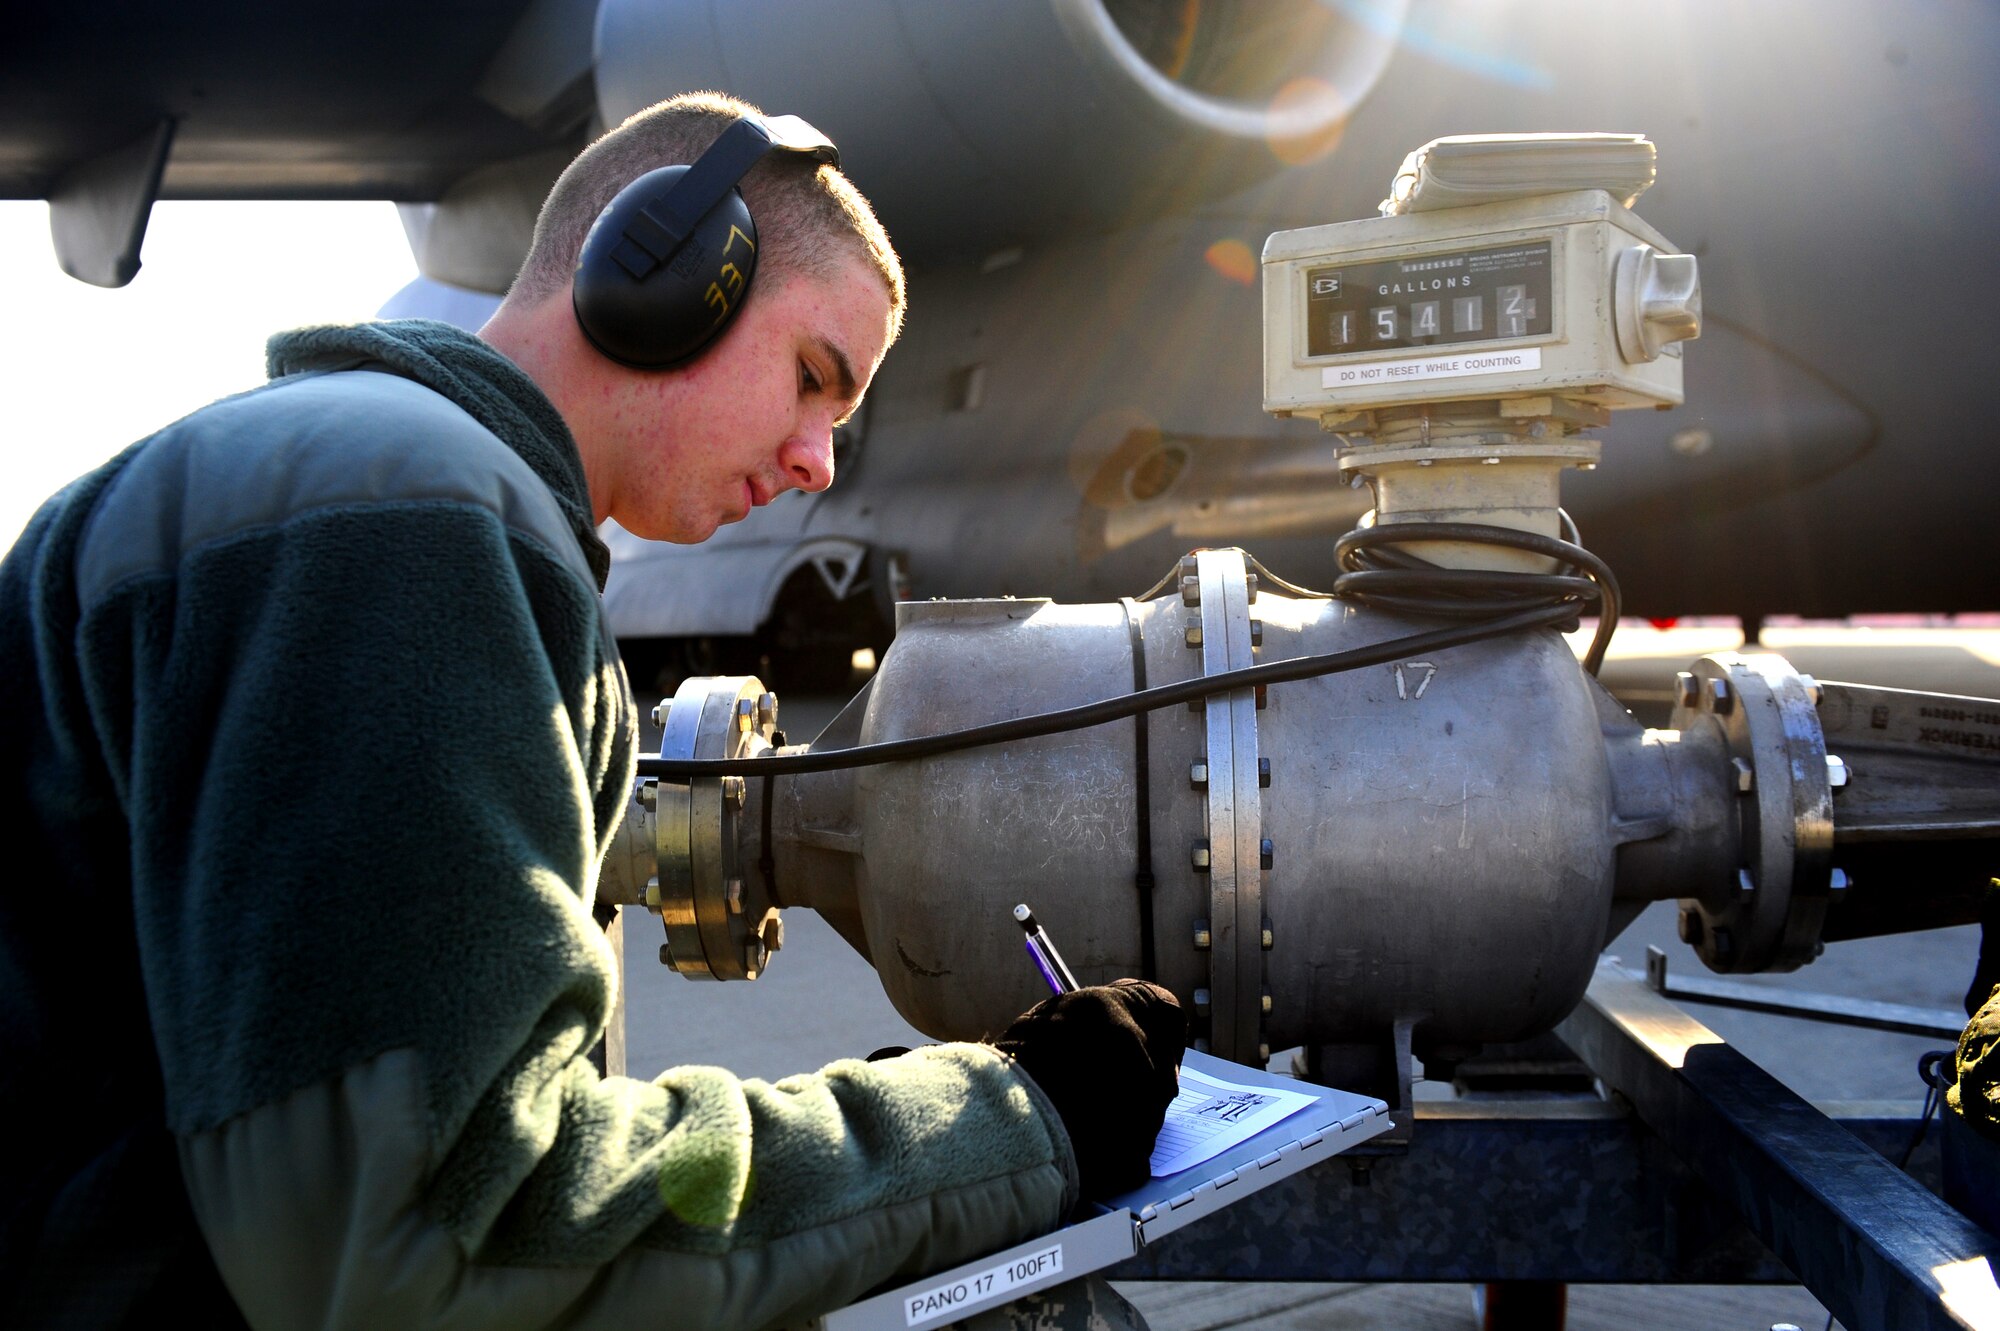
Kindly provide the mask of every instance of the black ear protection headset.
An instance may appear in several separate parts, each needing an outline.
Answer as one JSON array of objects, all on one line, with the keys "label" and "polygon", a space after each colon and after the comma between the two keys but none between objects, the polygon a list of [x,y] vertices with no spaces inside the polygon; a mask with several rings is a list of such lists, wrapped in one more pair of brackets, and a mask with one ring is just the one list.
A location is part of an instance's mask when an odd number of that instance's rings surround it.
[{"label": "black ear protection headset", "polygon": [[628,184],[599,215],[582,246],[572,286],[573,312],[587,339],[608,358],[638,369],[666,368],[692,359],[722,334],[745,302],[757,265],[757,230],[736,185],[757,162],[774,152],[802,155],[838,167],[838,151],[829,139],[797,116],[745,117],[734,121],[693,165],[658,168]]}]

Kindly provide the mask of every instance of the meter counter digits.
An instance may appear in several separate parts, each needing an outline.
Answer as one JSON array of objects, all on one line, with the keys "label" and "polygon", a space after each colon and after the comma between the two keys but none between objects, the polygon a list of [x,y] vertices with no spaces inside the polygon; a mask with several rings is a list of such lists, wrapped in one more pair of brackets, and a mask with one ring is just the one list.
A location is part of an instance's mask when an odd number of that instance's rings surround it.
[{"label": "meter counter digits", "polygon": [[1431,256],[1419,256],[1305,270],[1307,356],[1320,357],[1367,350],[1469,343],[1544,335],[1552,329],[1550,241]]}]

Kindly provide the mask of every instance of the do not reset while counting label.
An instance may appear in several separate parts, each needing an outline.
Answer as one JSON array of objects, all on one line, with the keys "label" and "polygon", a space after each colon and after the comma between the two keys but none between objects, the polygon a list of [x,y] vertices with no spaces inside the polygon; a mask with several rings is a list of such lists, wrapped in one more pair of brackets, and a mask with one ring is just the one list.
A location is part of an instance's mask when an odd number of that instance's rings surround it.
[{"label": "do not reset while counting label", "polygon": [[1038,1284],[1063,1270],[1063,1246],[1056,1243],[1036,1251],[1014,1257],[1000,1264],[905,1296],[903,1302],[906,1327],[923,1327],[954,1319],[974,1305],[1032,1284]]},{"label": "do not reset while counting label", "polygon": [[1322,386],[1326,388],[1358,387],[1535,370],[1541,369],[1541,348],[1530,347],[1503,351],[1482,351],[1344,366],[1329,366],[1322,369]]}]

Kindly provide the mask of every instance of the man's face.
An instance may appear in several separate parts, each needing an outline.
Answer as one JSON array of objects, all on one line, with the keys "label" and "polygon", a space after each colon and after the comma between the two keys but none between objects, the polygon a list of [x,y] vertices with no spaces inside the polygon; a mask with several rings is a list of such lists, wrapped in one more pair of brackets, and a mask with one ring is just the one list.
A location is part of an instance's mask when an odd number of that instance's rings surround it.
[{"label": "man's face", "polygon": [[833,481],[831,432],[854,410],[888,347],[890,299],[880,275],[858,256],[842,255],[830,275],[760,274],[743,311],[721,340],[690,364],[674,371],[621,374],[605,387],[609,421],[621,443],[609,514],[636,535],[684,543],[698,542],[790,489],[823,490]]}]

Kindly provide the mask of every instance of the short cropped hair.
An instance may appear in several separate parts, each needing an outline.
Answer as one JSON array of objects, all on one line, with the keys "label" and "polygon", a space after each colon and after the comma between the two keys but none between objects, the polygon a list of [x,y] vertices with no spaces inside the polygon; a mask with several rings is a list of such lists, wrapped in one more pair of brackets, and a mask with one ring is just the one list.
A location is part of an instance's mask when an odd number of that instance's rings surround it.
[{"label": "short cropped hair", "polygon": [[[638,112],[588,146],[558,177],[537,218],[532,244],[510,292],[536,302],[568,288],[584,241],[596,217],[626,185],[654,168],[693,163],[735,119],[761,114],[755,106],[721,93],[701,91],[682,94]],[[750,170],[738,186],[758,225],[761,269],[768,274],[830,276],[842,252],[860,256],[880,275],[891,300],[892,335],[901,329],[906,289],[900,262],[866,199],[837,168],[791,154],[770,154]]]}]

